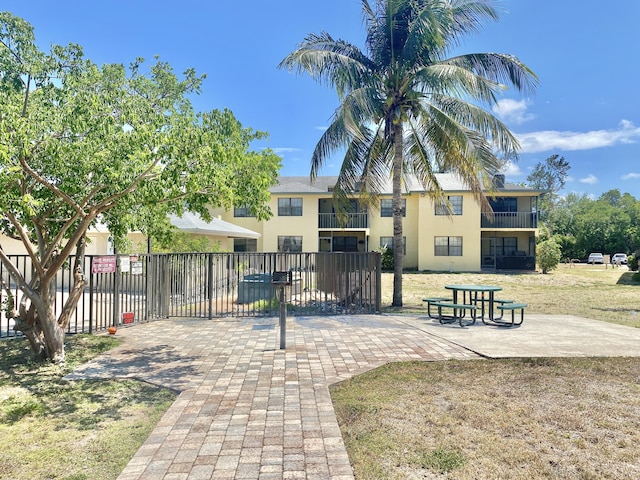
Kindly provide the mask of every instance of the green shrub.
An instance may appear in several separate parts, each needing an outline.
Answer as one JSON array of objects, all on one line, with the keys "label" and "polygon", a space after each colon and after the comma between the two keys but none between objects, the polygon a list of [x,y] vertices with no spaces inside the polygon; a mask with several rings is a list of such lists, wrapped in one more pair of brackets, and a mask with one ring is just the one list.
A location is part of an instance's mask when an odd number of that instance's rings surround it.
[{"label": "green shrub", "polygon": [[263,310],[278,310],[280,307],[280,302],[277,297],[273,297],[269,299],[263,299],[253,302],[252,307],[253,309],[262,311]]},{"label": "green shrub", "polygon": [[558,243],[557,243],[552,239],[551,239],[540,242],[537,246],[537,260],[543,274],[545,274],[557,267],[561,258],[561,249]]},{"label": "green shrub", "polygon": [[381,249],[381,265],[383,271],[394,271],[394,252],[393,248],[385,247]]}]

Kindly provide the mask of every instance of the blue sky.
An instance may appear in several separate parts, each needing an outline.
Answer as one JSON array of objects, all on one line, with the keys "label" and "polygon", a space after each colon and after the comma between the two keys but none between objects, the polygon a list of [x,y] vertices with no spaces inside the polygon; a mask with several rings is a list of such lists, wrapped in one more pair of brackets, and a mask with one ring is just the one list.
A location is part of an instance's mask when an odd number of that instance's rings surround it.
[{"label": "blue sky", "polygon": [[[91,1],[83,0],[0,0],[0,9],[22,17],[34,25],[37,42],[45,50],[52,43],[77,43],[83,46],[86,56],[97,63],[128,63],[140,56],[152,61],[154,54],[169,62],[178,73],[190,67],[207,74],[202,94],[194,98],[194,106],[201,111],[228,107],[245,126],[269,132],[271,139],[255,147],[269,146],[283,157],[283,175],[309,175],[310,154],[337,106],[337,97],[330,88],[275,67],[308,33],[326,32],[362,46],[364,35],[360,0],[247,0],[238,3],[215,0],[128,0]],[[505,171],[508,181],[523,182],[535,164],[556,153],[565,157],[572,167],[564,193],[573,192],[595,197],[615,187],[640,199],[640,97],[637,86],[640,75],[640,29],[636,28],[640,12],[640,2],[624,0],[570,2],[565,0],[503,0],[504,13],[499,23],[490,24],[479,34],[466,38],[459,52],[498,52],[516,55],[538,75],[541,83],[534,97],[524,98],[507,91],[495,113],[519,136],[523,149],[519,162]],[[342,159],[335,156],[320,173],[326,175],[336,174]]]}]

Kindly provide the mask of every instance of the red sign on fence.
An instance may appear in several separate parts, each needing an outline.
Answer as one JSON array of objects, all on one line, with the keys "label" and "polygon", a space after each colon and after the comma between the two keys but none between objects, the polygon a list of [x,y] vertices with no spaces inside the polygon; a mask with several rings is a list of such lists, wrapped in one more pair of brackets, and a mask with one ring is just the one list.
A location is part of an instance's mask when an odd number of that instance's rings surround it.
[{"label": "red sign on fence", "polygon": [[115,255],[108,256],[102,256],[94,257],[92,263],[92,274],[101,273],[112,273],[116,272],[116,266],[117,260]]}]

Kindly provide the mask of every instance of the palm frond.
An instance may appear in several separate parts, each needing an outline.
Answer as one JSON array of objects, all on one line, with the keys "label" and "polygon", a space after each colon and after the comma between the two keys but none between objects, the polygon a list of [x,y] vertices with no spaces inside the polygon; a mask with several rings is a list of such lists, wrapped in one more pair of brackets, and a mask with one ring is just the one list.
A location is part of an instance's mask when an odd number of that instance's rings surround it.
[{"label": "palm frond", "polygon": [[[440,59],[446,49],[448,32],[452,18],[443,2],[434,2],[427,8],[423,5],[413,13],[415,18],[410,22],[407,32],[407,36],[402,54],[403,63],[414,66],[419,65],[428,65]],[[416,4],[411,3],[404,8],[416,8]]]},{"label": "palm frond", "polygon": [[411,119],[407,122],[408,128],[405,139],[405,164],[404,171],[409,175],[413,175],[420,183],[424,189],[433,199],[440,200],[444,198],[444,192],[438,180],[437,175],[440,171],[434,161],[434,153],[428,138],[425,138],[423,125],[416,123],[415,119]]},{"label": "palm frond", "polygon": [[334,191],[334,201],[339,209],[346,204],[347,198],[357,192],[361,203],[367,207],[375,206],[390,174],[390,169],[392,145],[384,136],[382,127],[378,125],[374,129],[366,128],[366,135],[361,135],[359,139],[355,139],[350,143],[345,155]]},{"label": "palm frond", "polygon": [[484,134],[466,126],[455,117],[450,115],[448,111],[438,109],[435,105],[429,104],[423,114],[429,116],[432,122],[426,123],[418,118],[414,124],[415,138],[420,140],[420,145],[431,145],[432,162],[438,170],[455,172],[471,191],[481,204],[484,210],[489,206],[483,189],[484,185],[482,178],[491,178],[497,173],[500,167],[500,162],[493,147]]},{"label": "palm frond", "polygon": [[455,37],[461,37],[467,34],[479,32],[486,20],[497,21],[500,16],[500,9],[496,7],[494,0],[450,0],[450,6],[455,22],[455,28],[454,33]]},{"label": "palm frond", "polygon": [[413,83],[412,87],[428,96],[435,93],[444,94],[460,98],[472,98],[488,105],[494,105],[497,101],[497,93],[503,92],[506,88],[503,84],[490,80],[460,66],[447,63],[436,63],[417,70],[411,77]]},{"label": "palm frond", "polygon": [[446,117],[451,122],[451,125],[458,124],[463,127],[474,131],[485,138],[498,152],[508,158],[517,158],[520,147],[518,140],[508,127],[491,113],[472,103],[454,97],[434,95],[429,105],[429,118],[436,116],[441,119]]},{"label": "palm frond", "polygon": [[520,92],[527,94],[533,93],[538,85],[538,78],[533,71],[516,57],[508,54],[494,53],[474,53],[452,57],[444,61],[443,64],[454,65],[471,71],[484,78],[505,84],[514,86]]},{"label": "palm frond", "polygon": [[327,159],[336,151],[346,147],[351,143],[367,144],[370,134],[367,126],[374,118],[379,117],[384,104],[383,100],[377,94],[377,89],[373,87],[368,87],[355,90],[345,97],[336,111],[331,124],[321,137],[314,150],[311,160],[311,177],[314,178]]},{"label": "palm frond", "polygon": [[349,138],[346,131],[341,113],[341,109],[337,109],[333,120],[328,128],[323,133],[315,148],[311,158],[311,170],[310,174],[312,179],[316,177],[327,159],[336,151],[347,146],[349,142]]},{"label": "palm frond", "polygon": [[341,98],[347,93],[367,83],[369,77],[375,65],[355,46],[342,40],[334,40],[326,31],[319,34],[311,34],[306,37],[296,50],[283,59],[277,67],[300,73],[305,72],[317,81],[326,83],[335,88]]}]

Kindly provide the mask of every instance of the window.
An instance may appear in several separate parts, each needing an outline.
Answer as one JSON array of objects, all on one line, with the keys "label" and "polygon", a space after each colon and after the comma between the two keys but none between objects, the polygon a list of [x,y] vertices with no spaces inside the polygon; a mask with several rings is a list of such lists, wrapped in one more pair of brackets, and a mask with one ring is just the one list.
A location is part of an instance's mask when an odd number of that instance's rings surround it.
[{"label": "window", "polygon": [[302,236],[278,236],[278,252],[285,253],[295,253],[302,252]]},{"label": "window", "polygon": [[459,195],[449,196],[447,198],[449,203],[444,201],[436,203],[435,208],[435,215],[462,215],[462,211],[463,197]]},{"label": "window", "polygon": [[241,238],[239,239],[234,239],[234,252],[257,252],[257,239],[247,239]]},{"label": "window", "polygon": [[[381,236],[380,239],[380,247],[381,249],[388,248],[393,248],[393,237],[391,236]],[[404,235],[402,239],[403,243],[403,254],[407,255],[406,254],[406,238]]]},{"label": "window", "polygon": [[514,212],[518,212],[517,205],[517,198],[513,197],[499,197],[501,198],[489,199],[489,202],[491,206],[493,211],[497,213]]},{"label": "window", "polygon": [[249,208],[245,206],[240,206],[242,207],[234,207],[234,217],[256,217],[249,210]]},{"label": "window", "polygon": [[332,239],[332,251],[337,252],[358,252],[358,238],[354,236],[334,236]]},{"label": "window", "polygon": [[435,237],[435,256],[462,256],[462,237]]},{"label": "window", "polygon": [[495,239],[496,249],[496,256],[509,256],[514,255],[517,250],[517,237],[498,237]]},{"label": "window", "polygon": [[302,216],[302,198],[301,197],[297,198],[278,198],[278,216]]},{"label": "window", "polygon": [[[382,199],[380,202],[381,217],[392,217],[393,215],[392,199]],[[406,218],[406,199],[402,199],[402,216]]]}]

